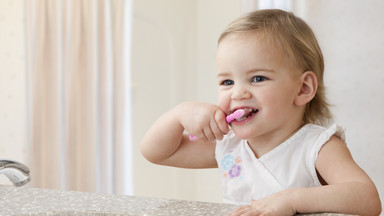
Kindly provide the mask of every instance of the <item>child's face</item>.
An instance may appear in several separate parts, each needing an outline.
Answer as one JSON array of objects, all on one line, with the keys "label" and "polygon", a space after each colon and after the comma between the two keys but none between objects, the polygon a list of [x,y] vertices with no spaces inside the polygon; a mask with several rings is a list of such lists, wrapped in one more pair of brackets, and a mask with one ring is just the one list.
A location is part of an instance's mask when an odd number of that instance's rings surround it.
[{"label": "child's face", "polygon": [[249,139],[266,135],[272,135],[290,124],[297,124],[298,120],[302,119],[304,109],[295,105],[294,101],[300,90],[300,76],[303,71],[292,64],[282,50],[260,40],[257,32],[242,32],[229,34],[219,43],[217,54],[217,58],[219,93],[219,105],[223,111],[229,114],[233,112],[237,109],[242,109],[246,108],[247,112],[246,117],[231,123],[231,126],[238,137],[244,139]]}]

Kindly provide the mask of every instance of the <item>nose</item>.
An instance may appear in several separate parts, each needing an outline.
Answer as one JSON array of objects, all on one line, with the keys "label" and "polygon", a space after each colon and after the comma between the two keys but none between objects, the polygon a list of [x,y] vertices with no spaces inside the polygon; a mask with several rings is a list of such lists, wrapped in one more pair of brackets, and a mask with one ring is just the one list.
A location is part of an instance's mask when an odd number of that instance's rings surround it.
[{"label": "nose", "polygon": [[248,99],[252,97],[252,95],[250,91],[246,86],[242,85],[236,85],[232,88],[233,90],[231,97],[232,100],[239,100]]}]

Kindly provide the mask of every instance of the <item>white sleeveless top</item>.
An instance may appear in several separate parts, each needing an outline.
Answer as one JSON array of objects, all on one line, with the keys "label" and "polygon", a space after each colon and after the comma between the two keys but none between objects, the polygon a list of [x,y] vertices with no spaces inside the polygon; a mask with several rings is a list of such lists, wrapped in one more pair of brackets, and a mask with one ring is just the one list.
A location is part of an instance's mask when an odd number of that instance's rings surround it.
[{"label": "white sleeveless top", "polygon": [[238,139],[232,130],[220,141],[217,141],[215,154],[222,180],[223,196],[224,202],[243,205],[277,192],[290,188],[305,187],[313,187],[321,185],[317,175],[315,165],[319,151],[324,144],[334,135],[344,140],[344,133],[340,128],[333,124],[329,129],[313,124],[307,124],[292,136],[275,148],[261,157],[257,159],[253,152],[245,140]]}]

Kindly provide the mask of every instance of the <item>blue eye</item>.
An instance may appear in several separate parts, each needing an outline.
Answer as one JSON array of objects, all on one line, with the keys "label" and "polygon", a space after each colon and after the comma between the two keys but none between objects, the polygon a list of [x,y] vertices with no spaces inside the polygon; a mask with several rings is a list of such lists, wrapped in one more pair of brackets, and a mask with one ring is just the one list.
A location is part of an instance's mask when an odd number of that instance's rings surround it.
[{"label": "blue eye", "polygon": [[267,78],[263,76],[255,76],[253,77],[252,78],[252,82],[262,82],[267,80]]},{"label": "blue eye", "polygon": [[221,85],[225,85],[226,86],[235,84],[234,83],[234,81],[230,80],[225,80],[223,81],[222,81]]}]

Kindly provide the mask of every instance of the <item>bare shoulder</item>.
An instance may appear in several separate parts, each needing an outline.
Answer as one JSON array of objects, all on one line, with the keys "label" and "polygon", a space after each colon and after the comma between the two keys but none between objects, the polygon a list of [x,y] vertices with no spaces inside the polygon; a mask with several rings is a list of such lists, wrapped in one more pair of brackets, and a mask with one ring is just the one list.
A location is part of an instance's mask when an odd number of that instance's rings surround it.
[{"label": "bare shoulder", "polygon": [[354,160],[345,142],[336,136],[332,136],[324,145],[321,149],[319,153],[318,158],[316,162],[316,168],[321,177],[329,184],[335,184],[348,181],[370,181],[370,179],[367,175],[357,164]]}]

